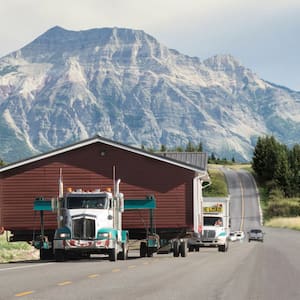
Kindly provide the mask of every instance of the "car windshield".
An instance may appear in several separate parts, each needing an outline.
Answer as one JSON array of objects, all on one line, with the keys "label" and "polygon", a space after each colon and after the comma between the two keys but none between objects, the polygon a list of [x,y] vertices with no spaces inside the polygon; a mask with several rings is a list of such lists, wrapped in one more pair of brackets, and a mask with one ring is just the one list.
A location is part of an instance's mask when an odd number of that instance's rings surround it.
[{"label": "car windshield", "polygon": [[79,197],[77,196],[67,197],[67,208],[70,209],[90,208],[95,209],[103,209],[107,208],[107,199],[105,196],[101,196],[93,197],[89,196]]},{"label": "car windshield", "polygon": [[255,233],[255,234],[263,232],[259,229],[254,229],[249,232],[254,233]]},{"label": "car windshield", "polygon": [[204,226],[213,226],[217,225],[222,226],[222,218],[213,216],[205,216],[204,219]]}]

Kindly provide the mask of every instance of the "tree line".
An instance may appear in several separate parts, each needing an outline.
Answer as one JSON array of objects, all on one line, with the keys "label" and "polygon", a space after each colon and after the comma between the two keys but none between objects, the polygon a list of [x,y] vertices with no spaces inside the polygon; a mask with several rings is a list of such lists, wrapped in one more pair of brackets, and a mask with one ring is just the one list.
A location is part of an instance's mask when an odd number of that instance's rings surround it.
[{"label": "tree line", "polygon": [[266,212],[268,217],[279,216],[295,216],[300,215],[300,145],[297,144],[290,148],[279,142],[272,136],[266,136],[264,137],[259,137],[253,153],[252,166],[260,185],[265,187],[266,201]]},{"label": "tree line", "polygon": [[300,197],[300,144],[295,144],[291,150],[286,145],[279,143],[273,136],[259,137],[254,151],[252,162],[252,167],[258,177],[259,181],[267,184],[271,188],[281,190],[286,197]]}]

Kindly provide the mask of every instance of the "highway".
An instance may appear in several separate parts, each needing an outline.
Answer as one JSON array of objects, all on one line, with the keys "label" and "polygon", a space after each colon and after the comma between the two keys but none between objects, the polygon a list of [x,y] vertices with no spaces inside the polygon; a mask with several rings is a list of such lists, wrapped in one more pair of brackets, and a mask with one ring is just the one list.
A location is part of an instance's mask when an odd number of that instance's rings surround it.
[{"label": "highway", "polygon": [[[300,290],[298,282],[300,277],[300,261],[299,257],[300,243],[300,232],[289,230],[264,228],[266,234],[264,243],[258,242],[248,243],[247,238],[242,242],[232,242],[228,252],[222,253],[213,248],[201,248],[199,253],[195,252],[189,253],[186,258],[174,258],[172,254],[162,255],[155,255],[151,258],[138,258],[138,251],[130,251],[130,258],[126,261],[109,262],[105,257],[93,257],[87,260],[69,261],[63,263],[34,261],[5,264],[0,264],[0,299],[71,299],[120,299],[124,300],[141,299],[186,299],[239,300],[243,299],[260,300],[300,299]],[[235,171],[224,169],[231,197],[232,228],[237,229],[243,228],[246,232],[249,228],[260,226],[260,218],[255,185],[250,174],[244,171]]]}]

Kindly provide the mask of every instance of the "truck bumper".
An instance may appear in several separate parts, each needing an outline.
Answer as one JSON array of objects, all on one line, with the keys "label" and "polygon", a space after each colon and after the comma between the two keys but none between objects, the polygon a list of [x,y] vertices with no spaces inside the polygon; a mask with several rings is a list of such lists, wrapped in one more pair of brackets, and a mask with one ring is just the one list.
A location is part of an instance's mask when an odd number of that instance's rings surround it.
[{"label": "truck bumper", "polygon": [[103,250],[115,248],[116,243],[115,240],[108,240],[110,239],[104,240],[80,240],[70,239],[68,240],[54,240],[53,245],[54,245],[54,249],[73,250],[77,249],[88,250],[95,250],[95,252],[102,252],[96,250]]},{"label": "truck bumper", "polygon": [[192,238],[188,240],[188,246],[208,247],[217,247],[221,245],[225,245],[226,243],[225,241],[221,240],[212,240],[206,241],[208,240],[204,240]]}]

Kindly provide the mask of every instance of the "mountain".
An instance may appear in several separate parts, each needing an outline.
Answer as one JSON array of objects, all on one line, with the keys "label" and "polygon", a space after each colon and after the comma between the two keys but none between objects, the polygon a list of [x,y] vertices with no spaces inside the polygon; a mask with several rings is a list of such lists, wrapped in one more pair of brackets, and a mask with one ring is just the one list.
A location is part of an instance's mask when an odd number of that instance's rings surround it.
[{"label": "mountain", "polygon": [[106,28],[81,31],[71,31],[55,26],[24,47],[0,59],[0,157],[6,162],[11,162],[82,140],[98,134],[104,137],[133,146],[159,149],[162,143],[168,147],[184,146],[190,141],[197,145],[200,141],[208,153],[212,153],[221,158],[225,157],[243,161],[250,160],[258,136],[270,134],[289,146],[299,142],[300,122],[300,93],[263,80],[229,55],[217,55],[202,61],[198,58],[184,55],[159,43],[155,38],[139,30],[116,28]]}]

